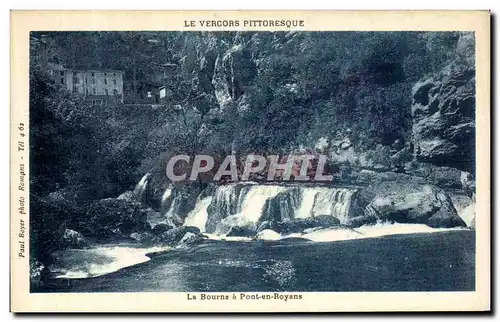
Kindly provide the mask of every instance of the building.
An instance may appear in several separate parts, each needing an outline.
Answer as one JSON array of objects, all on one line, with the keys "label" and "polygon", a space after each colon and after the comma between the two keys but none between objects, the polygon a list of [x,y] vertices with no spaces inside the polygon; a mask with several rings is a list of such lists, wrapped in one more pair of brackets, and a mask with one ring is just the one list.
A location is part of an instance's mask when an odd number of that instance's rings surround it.
[{"label": "building", "polygon": [[118,100],[123,102],[124,93],[123,92],[123,72],[118,70],[105,69],[83,70],[68,69],[58,64],[48,63],[48,71],[54,81],[62,86],[69,92],[74,94],[83,96],[87,100],[91,101],[95,104],[101,104],[106,101],[111,101]]},{"label": "building", "polygon": [[159,98],[162,99],[166,98],[167,94],[167,90],[165,86],[161,86],[158,90],[159,90]]}]

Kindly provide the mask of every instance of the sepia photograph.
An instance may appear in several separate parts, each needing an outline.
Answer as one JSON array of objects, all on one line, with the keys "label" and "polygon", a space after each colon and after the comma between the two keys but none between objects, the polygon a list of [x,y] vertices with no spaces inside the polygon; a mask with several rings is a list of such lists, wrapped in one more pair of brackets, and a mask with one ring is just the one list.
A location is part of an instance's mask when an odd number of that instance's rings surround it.
[{"label": "sepia photograph", "polygon": [[[235,301],[277,301],[292,305],[306,299],[308,293],[435,292],[476,293],[478,277],[478,240],[486,241],[475,232],[478,221],[489,226],[489,211],[477,211],[475,185],[481,170],[476,139],[482,123],[478,123],[477,34],[472,30],[306,30],[307,21],[299,16],[243,19],[184,19],[178,30],[33,30],[29,30],[27,109],[24,120],[11,124],[21,162],[12,166],[16,195],[12,209],[16,215],[13,259],[30,267],[24,278],[31,295],[108,293],[149,294],[176,292],[186,301],[228,305]],[[482,209],[489,209],[489,191],[482,190],[487,201]],[[480,107],[486,114],[489,127],[489,105]],[[282,28],[278,30],[244,30],[248,28]]]}]

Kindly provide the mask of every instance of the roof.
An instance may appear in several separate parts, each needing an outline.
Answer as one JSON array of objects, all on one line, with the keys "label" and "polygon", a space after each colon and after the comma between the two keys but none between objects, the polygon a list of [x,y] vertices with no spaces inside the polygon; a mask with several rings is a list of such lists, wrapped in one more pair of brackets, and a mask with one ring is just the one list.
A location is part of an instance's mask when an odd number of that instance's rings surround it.
[{"label": "roof", "polygon": [[52,62],[48,62],[47,65],[48,69],[59,70],[69,70],[66,68],[61,64],[54,63]]},{"label": "roof", "polygon": [[78,72],[109,72],[122,73],[124,72],[120,70],[108,69],[71,69],[71,71]]}]

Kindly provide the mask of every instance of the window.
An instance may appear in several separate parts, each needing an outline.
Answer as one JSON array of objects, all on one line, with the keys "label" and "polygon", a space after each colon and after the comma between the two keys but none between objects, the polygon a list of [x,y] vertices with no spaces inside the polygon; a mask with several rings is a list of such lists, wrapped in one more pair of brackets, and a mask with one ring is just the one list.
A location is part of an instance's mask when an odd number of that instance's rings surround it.
[{"label": "window", "polygon": [[113,73],[113,76],[116,76],[116,73]]},{"label": "window", "polygon": [[107,79],[105,77],[104,81],[104,84],[107,85]]},{"label": "window", "polygon": [[79,92],[77,90],[77,88],[74,84],[73,86],[73,90],[72,88],[73,93]]},{"label": "window", "polygon": [[79,82],[79,78],[77,77],[73,77],[73,82],[74,84],[78,84]]},{"label": "window", "polygon": [[113,79],[113,85],[116,85],[117,84],[116,79]]},{"label": "window", "polygon": [[93,84],[96,84],[95,78],[93,78],[92,81]]},{"label": "window", "polygon": [[85,84],[87,84],[87,78],[85,78]]},{"label": "window", "polygon": [[94,72],[91,72],[91,76],[94,77],[95,76]]},{"label": "window", "polygon": [[113,90],[113,95],[116,95],[114,96],[118,95],[118,90],[116,89]]},{"label": "window", "polygon": [[88,89],[85,89],[86,95],[88,95]]},{"label": "window", "polygon": [[62,83],[60,84],[64,84],[64,78],[61,78],[60,82]]},{"label": "window", "polygon": [[105,89],[105,95],[109,95],[108,90],[109,89]]},{"label": "window", "polygon": [[64,76],[64,71],[60,71],[60,76]]},{"label": "window", "polygon": [[73,76],[77,76],[77,72],[73,72]]},{"label": "window", "polygon": [[93,94],[96,95],[96,89],[94,87],[93,91]]}]

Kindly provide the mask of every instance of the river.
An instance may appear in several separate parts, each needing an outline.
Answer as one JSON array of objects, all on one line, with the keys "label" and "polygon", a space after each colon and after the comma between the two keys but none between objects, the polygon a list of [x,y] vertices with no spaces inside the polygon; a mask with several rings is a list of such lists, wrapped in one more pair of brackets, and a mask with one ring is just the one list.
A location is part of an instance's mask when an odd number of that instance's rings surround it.
[{"label": "river", "polygon": [[[299,238],[290,238],[278,240],[231,241],[210,239],[199,245],[189,248],[163,249],[140,249],[144,252],[154,251],[147,256],[139,250],[130,251],[131,245],[114,246],[129,249],[116,256],[136,260],[137,264],[119,269],[113,272],[100,271],[100,276],[81,278],[77,275],[68,275],[49,279],[43,288],[32,291],[41,292],[170,292],[193,291],[217,292],[286,291],[472,291],[475,287],[475,232],[466,229],[420,233],[387,235],[385,236],[323,242],[315,242]],[[99,261],[90,257],[92,250],[81,250],[75,261],[89,263]],[[117,260],[108,262],[96,267],[108,267]]]}]

